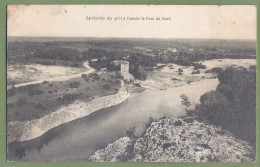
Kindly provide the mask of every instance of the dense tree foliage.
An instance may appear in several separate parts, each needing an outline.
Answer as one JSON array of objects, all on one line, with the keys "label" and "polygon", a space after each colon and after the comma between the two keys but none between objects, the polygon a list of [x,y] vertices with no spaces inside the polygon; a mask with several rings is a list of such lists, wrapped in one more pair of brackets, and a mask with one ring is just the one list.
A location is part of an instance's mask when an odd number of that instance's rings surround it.
[{"label": "dense tree foliage", "polygon": [[253,145],[255,145],[256,135],[256,71],[255,66],[252,66],[248,69],[241,67],[238,68],[230,67],[220,73],[218,78],[220,82],[216,90],[217,91],[212,91],[201,96],[200,100],[201,104],[196,107],[195,112],[190,112],[190,114],[196,115],[199,120],[207,122],[215,125],[227,130],[231,132],[236,136],[241,139],[247,141]]}]

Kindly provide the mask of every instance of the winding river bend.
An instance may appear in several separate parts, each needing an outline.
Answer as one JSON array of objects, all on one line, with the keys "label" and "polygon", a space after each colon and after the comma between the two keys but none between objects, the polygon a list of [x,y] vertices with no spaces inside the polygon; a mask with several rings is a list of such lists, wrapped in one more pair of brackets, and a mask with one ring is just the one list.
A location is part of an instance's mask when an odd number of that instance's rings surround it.
[{"label": "winding river bend", "polygon": [[18,142],[14,142],[9,145],[8,154],[9,160],[21,160],[15,158],[13,150],[17,147],[24,147],[26,155],[22,160],[25,161],[86,161],[96,150],[104,147],[108,144],[121,137],[126,136],[126,131],[131,127],[136,126],[136,130],[137,134],[141,134],[150,116],[154,118],[159,118],[168,115],[175,117],[179,117],[185,115],[185,109],[181,102],[180,95],[184,94],[188,96],[193,105],[199,102],[199,99],[201,95],[216,88],[218,84],[218,79],[204,79],[197,82],[165,90],[147,90],[141,93],[133,93],[129,98],[119,105],[99,110],[87,116],[61,125],[52,129],[43,135],[30,141]]}]

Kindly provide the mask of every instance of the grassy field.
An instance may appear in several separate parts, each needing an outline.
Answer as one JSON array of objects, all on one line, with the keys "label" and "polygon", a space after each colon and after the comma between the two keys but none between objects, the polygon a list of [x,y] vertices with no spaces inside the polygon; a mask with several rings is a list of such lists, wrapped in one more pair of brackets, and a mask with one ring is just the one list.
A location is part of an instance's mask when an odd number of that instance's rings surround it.
[{"label": "grassy field", "polygon": [[14,121],[26,121],[39,118],[54,111],[60,107],[71,103],[77,99],[88,101],[93,99],[97,97],[109,95],[114,94],[119,90],[120,86],[120,80],[115,77],[114,73],[110,72],[98,75],[94,73],[77,78],[65,81],[57,81],[51,82],[45,81],[40,84],[30,85],[22,87],[9,89],[7,92],[7,122]]}]

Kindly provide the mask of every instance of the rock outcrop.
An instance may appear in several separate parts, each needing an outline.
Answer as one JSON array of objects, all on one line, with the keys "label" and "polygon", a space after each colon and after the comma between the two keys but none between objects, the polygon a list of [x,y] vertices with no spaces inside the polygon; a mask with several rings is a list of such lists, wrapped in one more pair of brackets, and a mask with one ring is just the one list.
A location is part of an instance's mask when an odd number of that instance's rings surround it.
[{"label": "rock outcrop", "polygon": [[244,162],[253,162],[255,159],[254,149],[245,142],[235,138],[228,132],[217,128],[210,125],[206,125],[190,118],[183,119],[165,118],[151,124],[140,138],[134,138],[124,137],[105,147],[107,148],[96,151],[94,155],[89,158],[90,161],[143,161],[150,162],[148,161],[167,162]]},{"label": "rock outcrop", "polygon": [[129,97],[130,97],[130,93],[126,89],[124,85],[123,81],[121,81],[121,88],[116,94],[107,96],[100,97],[88,102],[80,101],[77,100],[73,103],[62,107],[56,111],[49,114],[41,118],[28,121],[21,122],[17,121],[9,122],[7,126],[7,143],[10,143],[16,141],[20,142],[30,140],[40,136],[47,132],[49,130],[60,125],[88,115],[98,110],[108,107],[116,105],[121,103]]}]

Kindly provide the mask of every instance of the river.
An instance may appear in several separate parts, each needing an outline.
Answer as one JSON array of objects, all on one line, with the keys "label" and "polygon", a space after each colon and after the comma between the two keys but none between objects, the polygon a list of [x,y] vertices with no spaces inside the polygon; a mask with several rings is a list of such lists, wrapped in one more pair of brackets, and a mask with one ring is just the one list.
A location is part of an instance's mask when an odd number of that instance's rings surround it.
[{"label": "river", "polygon": [[[126,136],[126,131],[131,127],[136,126],[136,131],[137,135],[141,134],[150,116],[157,119],[167,115],[175,117],[179,117],[185,115],[185,108],[181,103],[180,95],[184,94],[188,96],[193,106],[198,103],[201,95],[216,88],[218,84],[218,79],[202,79],[202,80],[181,86],[180,87],[170,88],[166,90],[147,90],[141,93],[134,93],[124,102],[116,106],[100,110],[90,115],[62,125],[52,129],[40,137],[32,140],[20,143],[14,143],[9,146],[10,150],[8,157],[9,160],[38,161],[85,161],[98,149],[102,148],[121,137]],[[21,159],[16,159],[12,151],[17,147],[24,147],[26,156]]]}]

